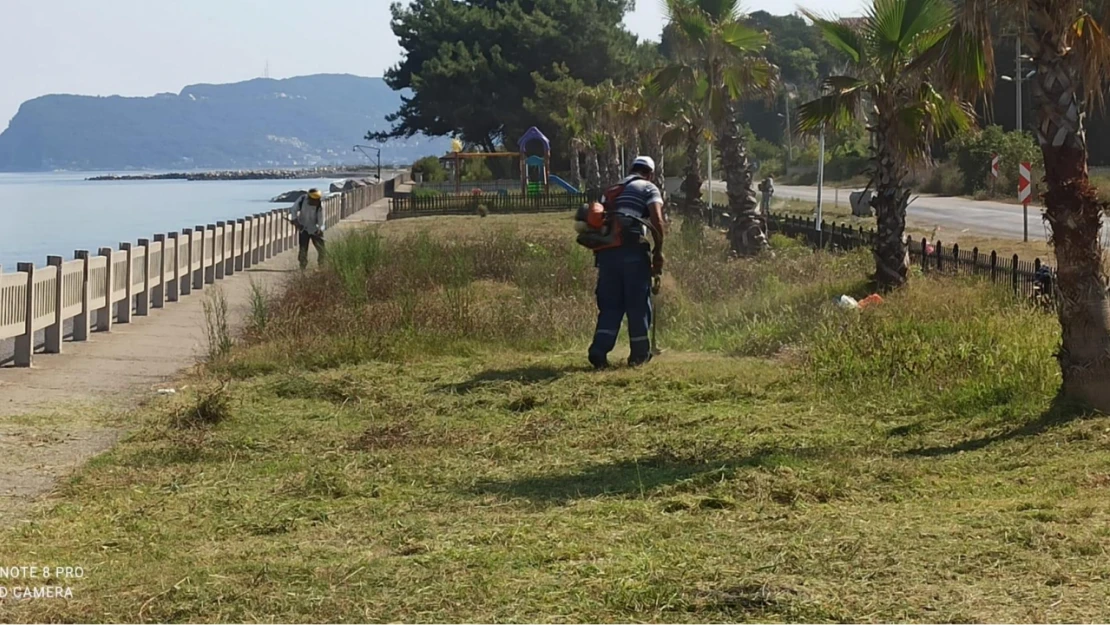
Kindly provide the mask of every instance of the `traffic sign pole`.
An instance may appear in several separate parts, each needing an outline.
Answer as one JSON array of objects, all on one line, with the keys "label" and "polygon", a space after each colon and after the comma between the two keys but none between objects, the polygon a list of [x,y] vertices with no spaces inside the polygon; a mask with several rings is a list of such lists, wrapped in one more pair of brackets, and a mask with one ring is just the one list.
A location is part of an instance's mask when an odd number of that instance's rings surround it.
[{"label": "traffic sign pole", "polygon": [[1023,206],[1023,240],[1027,243],[1029,239],[1028,232],[1028,208],[1031,198],[1031,163],[1024,162],[1019,164],[1019,174],[1018,197]]}]

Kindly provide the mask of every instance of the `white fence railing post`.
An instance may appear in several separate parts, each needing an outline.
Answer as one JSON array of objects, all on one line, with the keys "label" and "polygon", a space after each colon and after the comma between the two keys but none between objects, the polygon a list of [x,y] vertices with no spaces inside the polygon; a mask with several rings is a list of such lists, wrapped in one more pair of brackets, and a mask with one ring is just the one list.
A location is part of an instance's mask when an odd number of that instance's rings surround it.
[{"label": "white fence railing post", "polygon": [[238,235],[237,220],[228,220],[225,225],[225,235],[227,242],[225,248],[226,250],[224,264],[224,276],[230,276],[235,273],[236,239]]},{"label": "white fence railing post", "polygon": [[158,258],[157,262],[148,259],[148,282],[155,283],[152,287],[150,296],[151,304],[151,308],[157,309],[163,308],[166,300],[166,261],[167,255],[166,236],[163,234],[154,234],[155,247],[159,249]]},{"label": "white fence railing post", "polygon": [[[171,232],[167,234],[165,245],[173,249],[173,264],[165,278],[167,282],[165,286],[165,297],[167,302],[175,302],[179,301],[179,292],[181,277],[180,271],[181,265],[181,260],[180,256],[181,250],[179,235],[177,232]],[[165,255],[165,247],[163,253]]]},{"label": "white fence railing post", "polygon": [[235,226],[236,236],[234,244],[233,263],[235,272],[243,271],[244,267],[244,252],[246,245],[246,221],[244,218],[236,219]]},{"label": "white fence railing post", "polygon": [[125,242],[120,244],[120,250],[126,252],[126,262],[125,277],[126,281],[125,294],[125,298],[118,303],[116,322],[121,324],[130,323],[134,304],[133,279],[134,264],[133,259],[134,250],[130,243]]},{"label": "white fence railing post", "polygon": [[14,366],[19,367],[32,367],[34,344],[34,303],[35,299],[34,286],[34,272],[35,268],[33,263],[17,263],[17,271],[26,273],[27,277],[26,295],[23,304],[25,311],[25,332],[15,338],[14,353]]},{"label": "white fence railing post", "polygon": [[192,247],[193,253],[191,259],[193,265],[192,282],[192,288],[199,291],[203,289],[205,282],[204,278],[206,239],[206,232],[204,226],[198,225],[193,229],[192,240]]},{"label": "white fence railing post", "polygon": [[151,296],[150,265],[150,241],[144,238],[138,240],[138,247],[141,248],[142,259],[141,266],[144,269],[142,273],[141,280],[138,284],[140,291],[136,293],[135,312],[135,316],[148,316],[150,307]]},{"label": "white fence railing post", "polygon": [[224,259],[226,247],[226,222],[218,221],[215,225],[209,227],[213,229],[214,234],[213,261],[213,274],[214,280],[222,280],[225,275],[225,270]]},{"label": "white fence railing post", "polygon": [[256,223],[252,215],[245,218],[245,225],[242,255],[242,260],[243,270],[248,269],[253,265],[254,253],[254,239],[256,235]]},{"label": "white fence railing post", "polygon": [[106,259],[106,293],[104,306],[97,310],[96,325],[96,330],[102,332],[110,332],[113,324],[112,297],[112,293],[114,285],[114,273],[113,252],[112,248],[106,247],[99,248],[98,254]]},{"label": "white fence railing post", "polygon": [[74,256],[83,262],[81,296],[81,311],[73,320],[72,340],[79,342],[87,341],[91,325],[91,315],[90,304],[92,287],[90,265],[90,253],[86,250],[76,250]]},{"label": "white fence railing post", "polygon": [[62,350],[63,330],[62,314],[63,304],[64,282],[62,274],[62,265],[64,261],[61,256],[51,255],[47,257],[47,265],[54,267],[56,272],[53,289],[54,300],[53,319],[44,329],[44,353],[60,354]]},{"label": "white fence railing post", "polygon": [[215,224],[207,224],[205,231],[205,252],[203,256],[204,260],[204,284],[213,284],[216,278],[215,269],[217,255],[216,254],[216,245],[217,233]]},{"label": "white fence railing post", "polygon": [[193,278],[194,251],[193,240],[194,237],[192,228],[183,228],[181,234],[183,246],[185,247],[185,263],[183,264],[184,272],[181,276],[180,286],[179,287],[181,296],[187,296],[191,294]]}]

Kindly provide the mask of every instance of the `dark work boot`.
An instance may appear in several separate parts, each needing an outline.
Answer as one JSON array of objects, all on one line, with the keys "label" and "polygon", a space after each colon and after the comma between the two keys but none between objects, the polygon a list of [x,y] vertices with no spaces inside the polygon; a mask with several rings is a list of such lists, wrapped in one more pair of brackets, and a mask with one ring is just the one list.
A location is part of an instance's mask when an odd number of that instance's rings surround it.
[{"label": "dark work boot", "polygon": [[598,371],[608,369],[610,365],[609,366],[608,360],[604,356],[598,357],[591,354],[589,357],[589,361],[592,366]]}]

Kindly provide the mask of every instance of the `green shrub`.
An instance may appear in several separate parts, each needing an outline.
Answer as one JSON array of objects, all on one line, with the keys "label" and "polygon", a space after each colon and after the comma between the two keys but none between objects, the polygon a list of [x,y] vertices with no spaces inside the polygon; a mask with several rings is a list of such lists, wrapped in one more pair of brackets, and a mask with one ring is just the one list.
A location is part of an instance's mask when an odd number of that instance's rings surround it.
[{"label": "green shrub", "polygon": [[977,189],[991,189],[990,173],[992,153],[1001,156],[1000,176],[993,184],[995,197],[1007,197],[1016,195],[1018,179],[1018,163],[1031,162],[1035,179],[1043,175],[1043,163],[1041,151],[1031,135],[1021,132],[1005,132],[998,126],[990,126],[978,132],[962,135],[952,140],[947,146],[953,159],[964,176],[962,194],[971,194]]},{"label": "green shrub", "polygon": [[447,173],[438,157],[434,156],[427,156],[416,161],[412,167],[412,173],[422,173],[425,182],[442,182],[447,180]]},{"label": "green shrub", "polygon": [[927,193],[950,196],[960,195],[964,193],[965,185],[965,176],[956,163],[948,161],[938,165],[930,170],[920,189],[923,193]]}]

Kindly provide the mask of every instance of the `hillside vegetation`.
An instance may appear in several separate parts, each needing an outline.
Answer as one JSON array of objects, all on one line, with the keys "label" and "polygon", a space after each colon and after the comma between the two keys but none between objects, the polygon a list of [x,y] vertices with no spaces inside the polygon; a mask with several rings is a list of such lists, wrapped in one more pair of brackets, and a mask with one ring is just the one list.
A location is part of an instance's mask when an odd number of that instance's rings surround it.
[{"label": "hillside vegetation", "polygon": [[139,432],[63,486],[45,511],[0,539],[0,561],[79,562],[87,571],[70,600],[0,604],[3,620],[302,621],[1087,621],[1102,618],[1110,591],[1106,554],[1110,440],[1104,419],[1077,419],[1051,404],[1060,378],[1050,356],[1059,340],[1055,320],[979,283],[918,279],[874,310],[841,310],[830,303],[841,292],[857,294],[870,260],[864,255],[819,254],[777,239],[778,258],[729,263],[718,234],[674,239],[660,307],[662,356],[645,368],[595,373],[585,367],[583,350],[593,329],[593,272],[588,255],[574,246],[564,217],[524,216],[399,221],[357,233],[334,245],[330,266],[295,280],[288,292],[257,298],[245,340],[188,381],[182,392],[136,412]]},{"label": "hillside vegetation", "polygon": [[[107,169],[210,168],[294,166],[358,162],[351,146],[360,142],[365,132],[385,128],[385,115],[400,105],[402,93],[392,91],[381,79],[342,75],[314,75],[281,80],[259,79],[227,85],[192,85],[177,93],[138,98],[49,95],[25,102],[0,137],[0,171],[28,171],[57,169]],[[424,154],[446,152],[450,143],[445,139],[430,140],[418,137],[394,140],[382,146],[387,161],[410,162]]]}]

